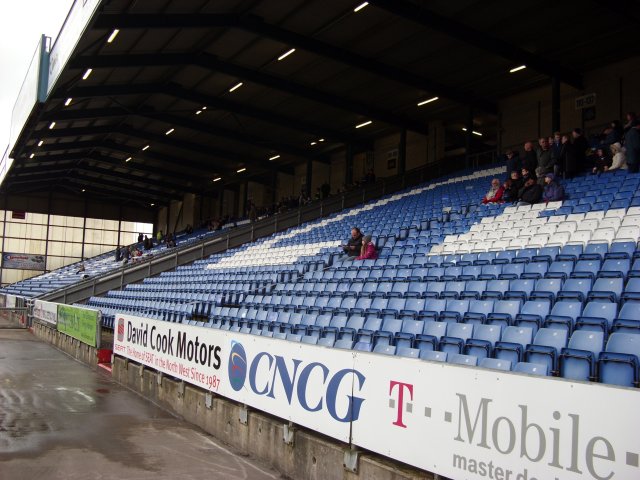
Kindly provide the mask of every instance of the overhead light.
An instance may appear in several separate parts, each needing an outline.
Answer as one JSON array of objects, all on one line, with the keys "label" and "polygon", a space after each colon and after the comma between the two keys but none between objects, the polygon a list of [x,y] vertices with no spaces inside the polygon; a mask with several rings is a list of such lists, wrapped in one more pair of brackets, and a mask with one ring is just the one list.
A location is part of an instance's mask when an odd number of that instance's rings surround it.
[{"label": "overhead light", "polygon": [[194,114],[198,115],[202,113],[202,110],[199,110]]},{"label": "overhead light", "polygon": [[364,122],[355,126],[356,130],[358,128],[361,128],[368,125],[372,124],[372,121],[370,120],[365,122]]},{"label": "overhead light", "polygon": [[509,70],[510,73],[514,73],[524,69],[526,68],[526,65],[523,65],[516,67]]},{"label": "overhead light", "polygon": [[[471,133],[478,136],[482,136],[483,134],[479,132],[471,130],[473,131]],[[465,128],[464,126],[461,130],[466,132],[467,130],[466,126]]]},{"label": "overhead light", "polygon": [[119,30],[118,29],[114,29],[110,35],[107,40],[107,43],[112,43],[115,39],[119,32]]},{"label": "overhead light", "polygon": [[203,110],[207,110],[207,106],[203,106],[202,109]]},{"label": "overhead light", "polygon": [[216,177],[218,178],[213,179],[213,182],[217,182],[221,180],[223,178],[219,177]]},{"label": "overhead light", "polygon": [[82,77],[83,80],[85,80],[91,75],[92,71],[91,67],[90,69],[89,67],[85,72]]},{"label": "overhead light", "polygon": [[82,192],[85,192],[87,190],[83,189],[82,188]]},{"label": "overhead light", "polygon": [[176,129],[172,128],[170,129],[164,133],[166,134],[164,135],[169,135],[174,132],[174,130]]},{"label": "overhead light", "polygon": [[313,141],[311,142],[310,143],[311,146],[316,145],[317,142]]},{"label": "overhead light", "polygon": [[56,123],[55,121],[52,121],[49,126],[49,129],[53,129],[55,127]]},{"label": "overhead light", "polygon": [[71,104],[72,100],[72,98],[67,98],[64,104],[65,106],[69,106]]},{"label": "overhead light", "polygon": [[147,150],[150,146],[151,145],[147,145],[143,147],[142,150],[143,151]]},{"label": "overhead light", "polygon": [[369,2],[364,2],[362,3],[356,7],[355,7],[353,11],[356,12],[358,12],[364,8],[369,5]]},{"label": "overhead light", "polygon": [[31,153],[29,157],[30,159],[34,158],[35,154],[33,153]]},{"label": "overhead light", "polygon": [[132,160],[132,157],[128,157],[125,161],[126,162],[128,162]]},{"label": "overhead light", "polygon": [[436,96],[426,100],[422,101],[417,104],[418,106],[422,106],[429,103],[433,102],[439,99],[440,98]]},{"label": "overhead light", "polygon": [[39,147],[43,145],[44,141],[42,140],[40,140],[37,145]]},{"label": "overhead light", "polygon": [[287,57],[288,56],[295,52],[295,50],[297,49],[293,48],[284,53],[280,56],[279,56],[277,60],[280,61]]},{"label": "overhead light", "polygon": [[323,138],[321,138],[317,141],[319,142],[323,142],[326,140]]},{"label": "overhead light", "polygon": [[229,89],[229,92],[232,92],[236,90],[242,86],[243,84],[243,82],[240,82],[236,84],[236,85]]},{"label": "overhead light", "polygon": [[240,168],[242,169],[238,169],[237,172],[237,173],[241,173],[247,170],[245,169],[247,168]]},{"label": "overhead light", "polygon": [[150,203],[151,208],[152,207],[156,205],[154,203]]},{"label": "overhead light", "polygon": [[269,158],[270,161],[276,160],[276,159],[280,158],[280,155],[278,154],[276,155],[275,155]]}]

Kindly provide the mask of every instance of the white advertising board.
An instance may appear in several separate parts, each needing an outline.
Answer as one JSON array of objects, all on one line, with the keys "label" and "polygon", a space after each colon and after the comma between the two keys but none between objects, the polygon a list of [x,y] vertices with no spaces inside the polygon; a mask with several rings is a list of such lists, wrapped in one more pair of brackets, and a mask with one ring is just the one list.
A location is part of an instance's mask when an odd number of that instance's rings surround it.
[{"label": "white advertising board", "polygon": [[14,295],[10,294],[6,294],[6,299],[5,306],[8,308],[15,308],[16,306],[17,297]]},{"label": "white advertising board", "polygon": [[119,314],[115,323],[114,353],[128,358],[218,394],[348,443],[352,416],[357,416],[363,401],[358,394],[364,380],[361,374],[353,370],[354,354],[350,351],[332,350],[328,356],[326,348],[258,336],[166,322]]},{"label": "white advertising board", "polygon": [[640,428],[640,390],[568,381],[366,353],[333,349],[213,329],[117,315],[114,353],[128,358],[226,397],[343,441],[434,473],[458,480],[513,480],[640,479],[638,432]]},{"label": "white advertising board", "polygon": [[39,300],[36,299],[34,302],[33,311],[33,315],[37,320],[54,325],[58,324],[57,323],[58,317],[58,313],[57,304],[55,303]]},{"label": "white advertising board", "polygon": [[638,412],[640,393],[636,390],[511,373],[418,360],[358,353],[355,366],[366,375],[367,380],[362,392],[365,401],[358,421],[353,423],[352,442],[361,447],[450,478],[475,480],[486,479],[506,480],[639,479],[640,473],[638,466],[640,419]]},{"label": "white advertising board", "polygon": [[68,61],[80,38],[87,26],[100,2],[100,0],[75,0],[65,21],[51,49],[49,63],[48,87],[47,92],[51,92],[64,67]]}]

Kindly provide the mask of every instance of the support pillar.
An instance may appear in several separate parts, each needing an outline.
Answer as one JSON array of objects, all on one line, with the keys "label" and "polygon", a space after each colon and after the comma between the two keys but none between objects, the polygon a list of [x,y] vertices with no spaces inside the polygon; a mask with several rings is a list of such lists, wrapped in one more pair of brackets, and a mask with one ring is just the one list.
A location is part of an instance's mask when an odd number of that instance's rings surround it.
[{"label": "support pillar", "polygon": [[346,159],[345,166],[346,164],[345,177],[345,185],[351,185],[353,182],[353,160],[354,152],[353,145],[349,142],[346,146]]},{"label": "support pillar", "polygon": [[468,113],[466,121],[465,150],[465,167],[470,169],[471,165],[472,146],[473,138],[473,127],[474,129],[473,120],[473,110],[470,106]]},{"label": "support pillar", "polygon": [[312,190],[312,179],[313,163],[311,159],[307,159],[306,170],[306,192],[307,196],[311,197],[312,193],[311,188]]}]

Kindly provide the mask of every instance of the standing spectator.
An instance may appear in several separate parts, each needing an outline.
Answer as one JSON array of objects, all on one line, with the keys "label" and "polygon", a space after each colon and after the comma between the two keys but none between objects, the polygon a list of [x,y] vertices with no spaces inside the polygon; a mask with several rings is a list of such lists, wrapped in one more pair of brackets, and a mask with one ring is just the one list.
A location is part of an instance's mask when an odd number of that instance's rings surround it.
[{"label": "standing spectator", "polygon": [[123,264],[127,264],[130,258],[130,250],[128,247],[124,246],[122,249],[121,255],[123,259]]},{"label": "standing spectator", "polygon": [[554,132],[554,134],[550,143],[551,148],[553,157],[557,160],[560,156],[562,144],[562,136],[560,132]]},{"label": "standing spectator", "polygon": [[360,251],[363,237],[361,232],[359,228],[355,227],[351,229],[351,237],[348,241],[347,244],[342,246],[344,253],[349,257],[357,257]]},{"label": "standing spectator", "polygon": [[518,196],[518,205],[527,205],[539,203],[542,197],[543,190],[541,185],[535,181],[533,177],[529,177],[525,182],[523,187],[520,190]]},{"label": "standing spectator", "polygon": [[629,173],[638,173],[640,161],[640,120],[634,119],[631,123],[631,127],[628,131],[625,137],[626,159]]},{"label": "standing spectator", "polygon": [[553,158],[551,149],[549,147],[548,139],[542,136],[539,140],[539,147],[536,152],[538,165],[536,170],[536,174],[538,178],[542,179],[546,173],[552,173],[554,169],[555,159]]},{"label": "standing spectator", "polygon": [[507,177],[509,177],[513,171],[520,171],[522,167],[519,155],[517,151],[514,152],[511,148],[505,152]]},{"label": "standing spectator", "polygon": [[538,162],[536,153],[533,147],[533,142],[527,141],[524,145],[524,156],[522,160],[522,168],[527,170],[530,172],[534,172],[538,166]]},{"label": "standing spectator", "polygon": [[561,140],[561,147],[560,154],[558,158],[558,173],[564,174],[564,178],[573,178],[578,171],[578,165],[574,145],[572,144],[568,135],[562,135]]},{"label": "standing spectator", "polygon": [[369,169],[366,174],[364,178],[364,182],[368,184],[373,183],[375,183],[376,179],[376,177],[373,169]]},{"label": "standing spectator", "polygon": [[122,255],[121,246],[118,246],[115,250],[115,260],[116,262],[120,262],[122,259]]},{"label": "standing spectator", "polygon": [[618,120],[613,120],[610,125],[605,131],[605,135],[602,144],[604,146],[608,146],[613,144],[622,140],[623,132],[622,126]]},{"label": "standing spectator", "polygon": [[577,169],[579,171],[585,169],[587,166],[586,156],[589,149],[588,143],[584,136],[582,129],[576,127],[572,132],[573,143],[573,147]]},{"label": "standing spectator", "polygon": [[143,244],[144,251],[145,250],[149,250],[153,248],[153,243],[151,239],[146,235],[144,235]]},{"label": "standing spectator", "polygon": [[137,242],[139,243],[142,243],[143,241],[143,234],[141,233],[140,232],[137,238]]},{"label": "standing spectator", "polygon": [[565,195],[564,189],[562,185],[557,182],[553,173],[546,174],[544,179],[545,183],[542,199],[545,203],[563,200]]},{"label": "standing spectator", "polygon": [[483,204],[492,203],[498,203],[502,202],[502,197],[505,189],[501,185],[499,179],[495,178],[492,180],[490,189],[484,197],[482,201]]},{"label": "standing spectator", "polygon": [[324,199],[328,198],[330,194],[331,188],[328,182],[324,182],[321,186],[320,188],[321,190],[322,199]]},{"label": "standing spectator", "polygon": [[627,132],[632,128],[632,124],[636,119],[637,118],[635,112],[630,111],[626,114],[625,119],[626,117],[626,122],[624,126],[623,127],[623,136],[626,137]]},{"label": "standing spectator", "polygon": [[362,244],[360,254],[355,260],[377,259],[377,252],[375,246],[372,241],[372,237],[369,235],[363,237]]},{"label": "standing spectator", "polygon": [[162,230],[158,230],[156,238],[157,238],[157,242],[158,244],[162,243],[162,241],[164,237]]},{"label": "standing spectator", "polygon": [[612,157],[612,164],[608,171],[619,169],[627,169],[625,152],[620,143],[616,142],[610,146]]}]

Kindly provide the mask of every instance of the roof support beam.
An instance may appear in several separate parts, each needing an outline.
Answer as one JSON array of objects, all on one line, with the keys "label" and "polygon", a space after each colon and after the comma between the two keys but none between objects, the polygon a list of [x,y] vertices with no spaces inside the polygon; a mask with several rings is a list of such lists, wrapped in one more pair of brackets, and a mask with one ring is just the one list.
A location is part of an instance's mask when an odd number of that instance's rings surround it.
[{"label": "roof support beam", "polygon": [[465,105],[471,105],[489,113],[497,113],[497,106],[492,102],[476,97],[469,93],[444,85],[425,77],[343,49],[313,38],[266,23],[261,17],[253,16],[206,14],[134,14],[130,15],[112,14],[101,14],[96,20],[94,28],[110,29],[115,28],[121,29],[134,28],[140,29],[173,28],[211,28],[218,27],[237,28],[270,38],[349,65],[383,78],[446,98]]},{"label": "roof support beam", "polygon": [[422,132],[427,128],[424,124],[415,120],[376,108],[368,104],[331,94],[309,86],[302,85],[284,78],[248,68],[220,59],[216,56],[204,53],[200,54],[184,54],[161,54],[90,56],[79,57],[72,61],[71,67],[79,69],[109,67],[109,68],[124,67],[190,65],[195,65],[208,70],[222,73],[259,84],[338,109],[352,112],[356,114],[402,128]]},{"label": "roof support beam", "polygon": [[565,83],[579,89],[583,89],[583,81],[581,75],[561,65],[543,58],[519,47],[468,26],[462,23],[405,0],[370,0],[370,3],[392,14],[465,42],[470,45],[506,59],[514,63],[514,66],[524,65],[552,77],[557,77]]}]

